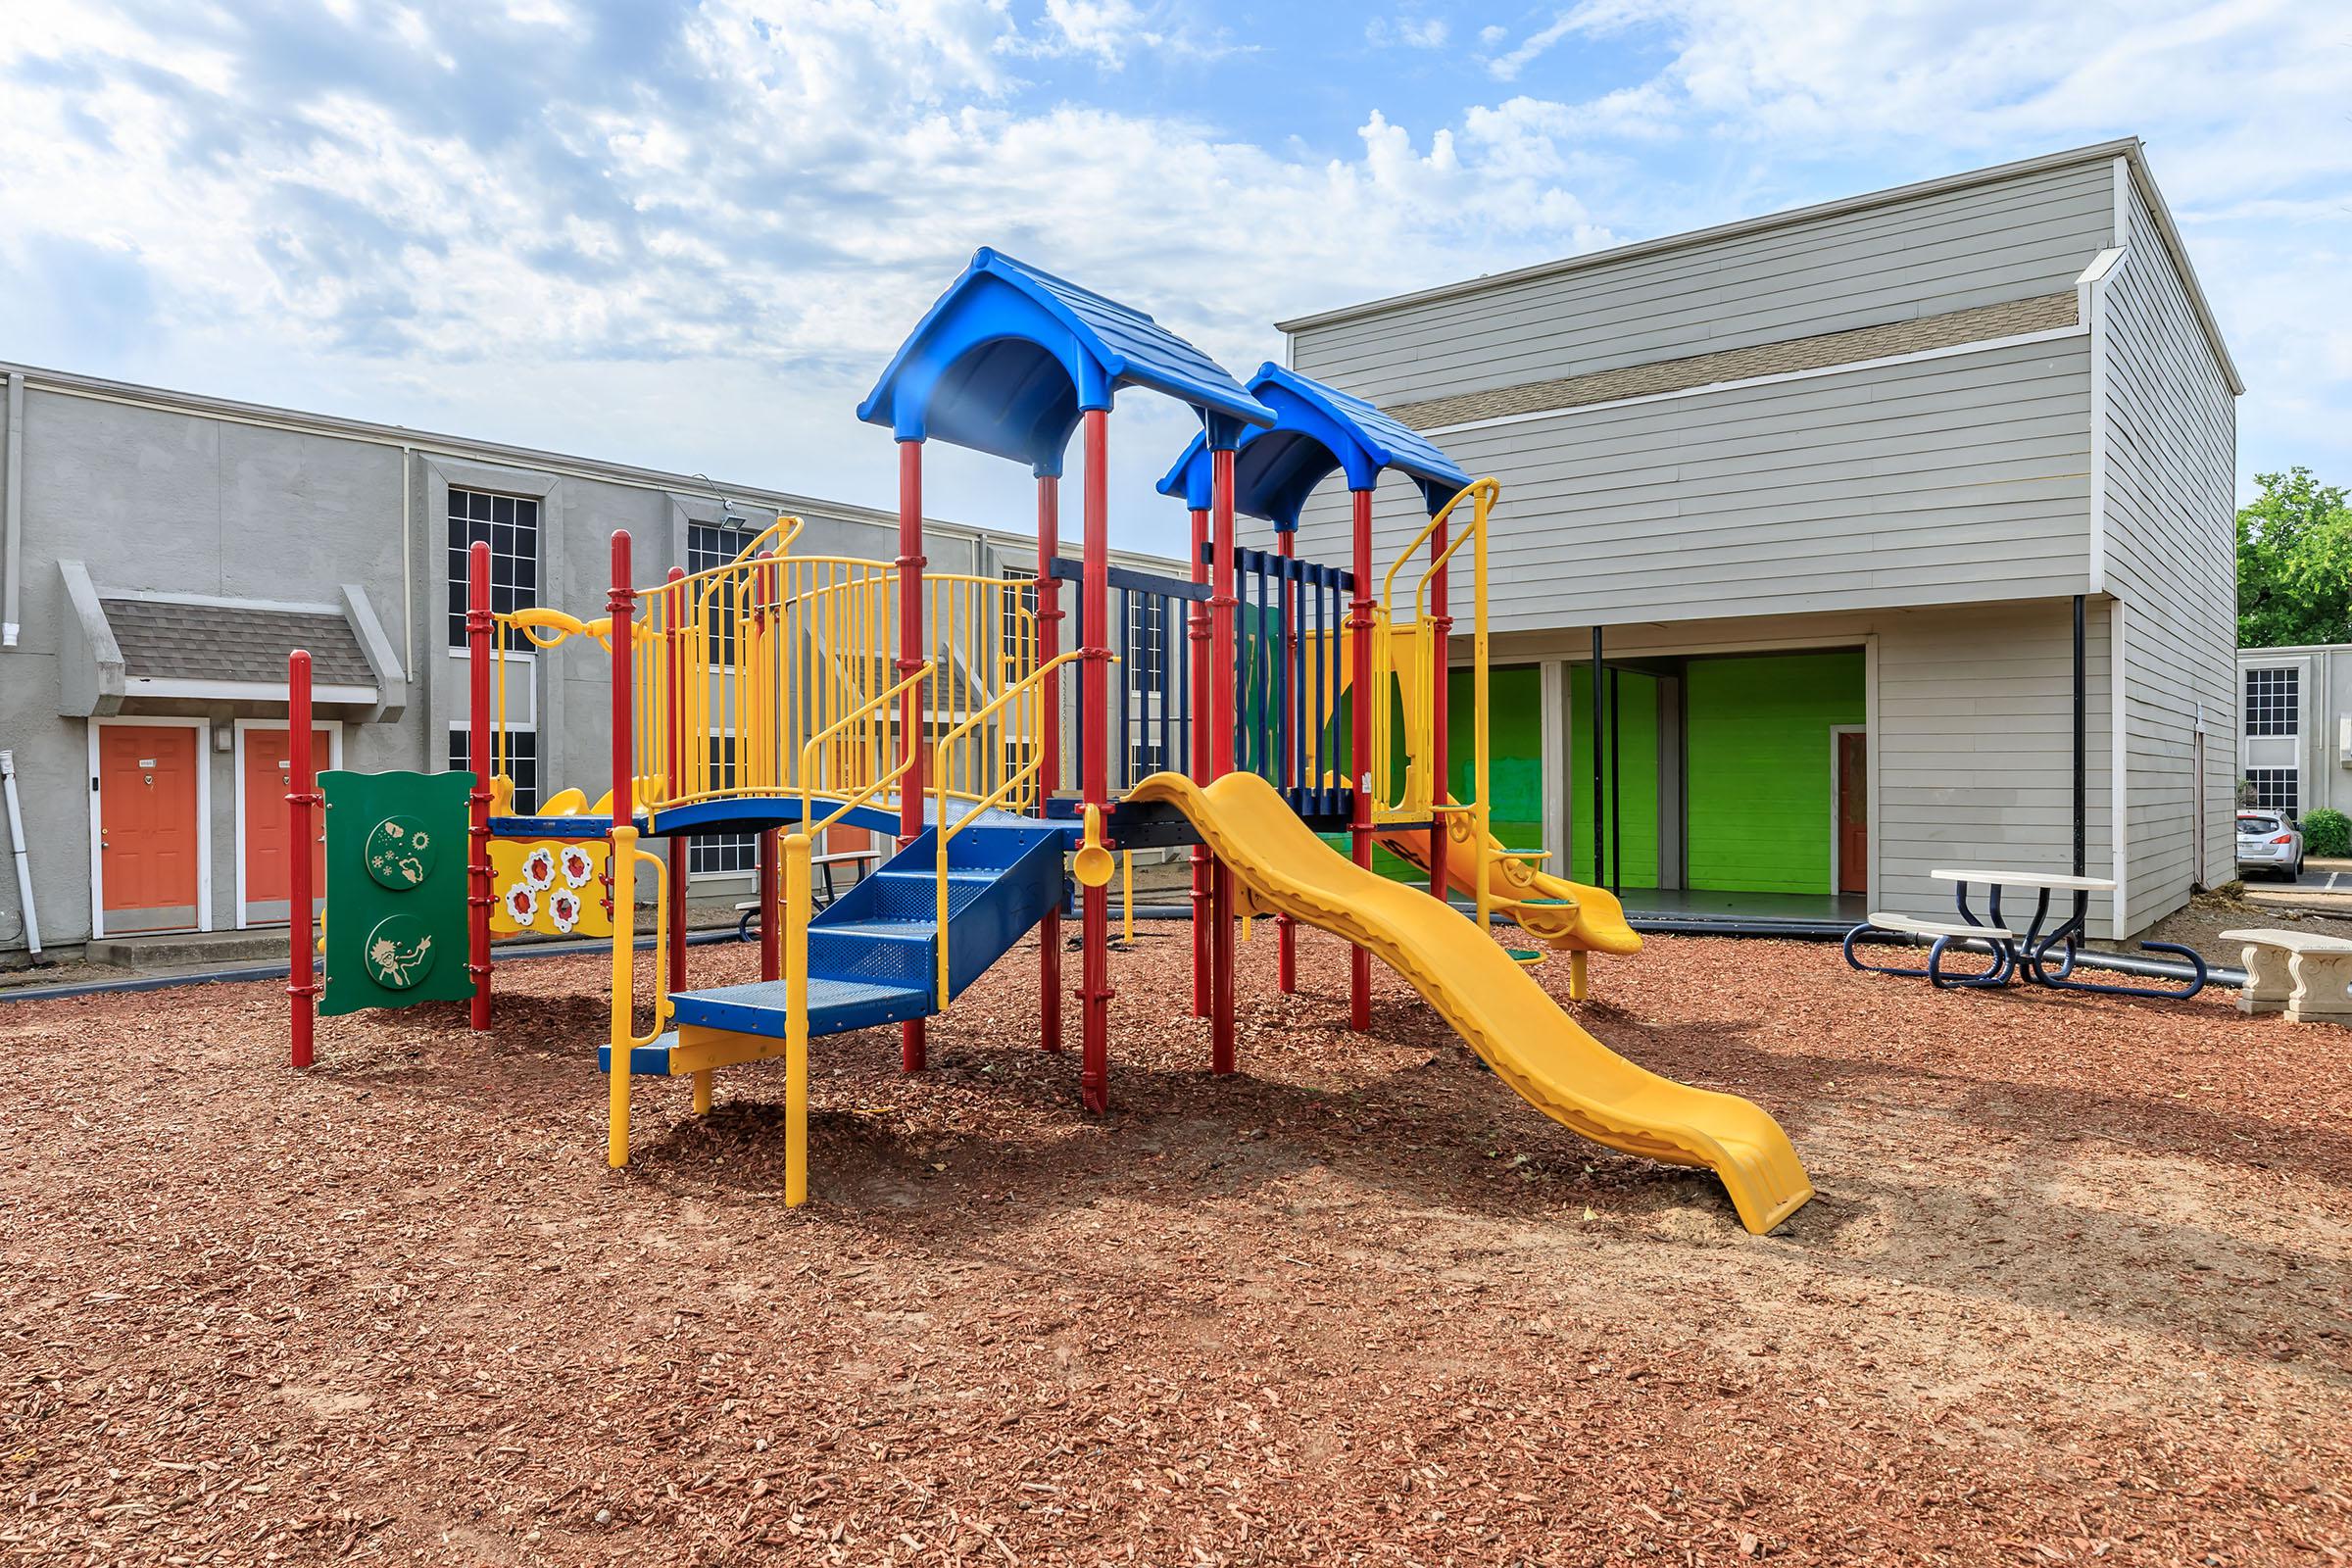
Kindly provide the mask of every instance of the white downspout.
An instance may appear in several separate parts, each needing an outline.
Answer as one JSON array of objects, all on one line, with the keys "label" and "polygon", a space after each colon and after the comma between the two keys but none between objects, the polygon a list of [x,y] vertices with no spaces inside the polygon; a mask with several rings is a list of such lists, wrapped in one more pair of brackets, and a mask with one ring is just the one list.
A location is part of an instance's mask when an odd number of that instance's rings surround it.
[{"label": "white downspout", "polygon": [[22,821],[16,769],[12,751],[0,749],[0,792],[4,792],[6,816],[11,841],[24,924],[30,959],[36,965],[41,962],[42,948],[29,867],[27,847]]},{"label": "white downspout", "polygon": [[11,373],[7,378],[5,475],[4,493],[0,493],[0,650],[17,648],[21,631],[22,566],[24,375]]}]

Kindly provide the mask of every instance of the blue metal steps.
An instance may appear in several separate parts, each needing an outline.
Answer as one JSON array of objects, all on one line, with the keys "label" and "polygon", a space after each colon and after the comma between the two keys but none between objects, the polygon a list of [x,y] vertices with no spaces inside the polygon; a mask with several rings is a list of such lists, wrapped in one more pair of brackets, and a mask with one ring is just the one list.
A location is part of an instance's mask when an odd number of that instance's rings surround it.
[{"label": "blue metal steps", "polygon": [[[810,1039],[931,1015],[946,1005],[938,994],[938,879],[935,830],[925,832],[885,865],[848,890],[811,920],[808,935],[808,1030]],[[949,999],[962,992],[1028,932],[1061,899],[1067,833],[1060,826],[995,813],[960,830],[949,843]],[[674,1023],[782,1039],[790,1028],[787,985],[780,979],[686,992],[672,997]],[[666,1076],[677,1036],[674,1031],[631,1053],[631,1073]],[[610,1070],[610,1048],[600,1054],[600,1066]]]}]

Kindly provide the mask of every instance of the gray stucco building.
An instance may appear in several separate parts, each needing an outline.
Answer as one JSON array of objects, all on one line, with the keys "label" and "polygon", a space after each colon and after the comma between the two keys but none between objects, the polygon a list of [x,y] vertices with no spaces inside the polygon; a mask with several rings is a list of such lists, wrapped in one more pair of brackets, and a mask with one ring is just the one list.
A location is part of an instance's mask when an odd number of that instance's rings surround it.
[{"label": "gray stucco building", "polygon": [[[353,420],[241,404],[1,363],[5,393],[0,745],[14,757],[44,948],[69,954],[90,938],[283,924],[284,656],[299,643],[316,656],[321,764],[430,770],[465,761],[466,667],[461,616],[466,544],[490,541],[497,608],[537,602],[589,616],[603,612],[610,532],[631,530],[639,583],[718,563],[782,512],[807,519],[798,552],[886,559],[896,554],[896,514],[765,489]],[[522,798],[577,784],[593,799],[609,783],[608,664],[579,646],[510,656],[508,702]],[[1021,576],[1034,572],[1034,540],[935,521],[925,528],[930,570]],[[749,894],[751,844],[722,837],[700,842],[694,855],[698,894]],[[14,875],[0,873],[0,959],[24,955],[26,931]]]}]

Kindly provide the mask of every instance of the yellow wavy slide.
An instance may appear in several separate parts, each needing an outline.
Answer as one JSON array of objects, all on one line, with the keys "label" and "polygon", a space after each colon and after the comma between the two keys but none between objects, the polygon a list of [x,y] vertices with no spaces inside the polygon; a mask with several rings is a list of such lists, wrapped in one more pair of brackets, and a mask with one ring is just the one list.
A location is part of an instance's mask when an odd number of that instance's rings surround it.
[{"label": "yellow wavy slide", "polygon": [[[1626,920],[1621,902],[1607,890],[1576,883],[1539,870],[1489,835],[1488,887],[1494,908],[1511,915],[1531,938],[1560,949],[1628,956],[1641,952],[1642,940]],[[1475,900],[1474,862],[1469,851],[1472,822],[1466,811],[1446,813],[1448,835],[1447,882],[1453,892]],[[1429,858],[1429,829],[1376,828],[1375,840],[1393,854],[1426,872]]]},{"label": "yellow wavy slide", "polygon": [[1788,1139],[1767,1112],[1744,1099],[1678,1084],[1625,1060],[1579,1027],[1490,935],[1427,894],[1358,867],[1323,843],[1255,774],[1232,773],[1203,788],[1181,775],[1162,771],[1135,785],[1127,800],[1166,802],[1184,812],[1216,857],[1230,867],[1252,903],[1346,937],[1395,968],[1516,1092],[1552,1119],[1593,1142],[1630,1153],[1717,1172],[1748,1231],[1768,1233],[1810,1199],[1814,1191]]}]

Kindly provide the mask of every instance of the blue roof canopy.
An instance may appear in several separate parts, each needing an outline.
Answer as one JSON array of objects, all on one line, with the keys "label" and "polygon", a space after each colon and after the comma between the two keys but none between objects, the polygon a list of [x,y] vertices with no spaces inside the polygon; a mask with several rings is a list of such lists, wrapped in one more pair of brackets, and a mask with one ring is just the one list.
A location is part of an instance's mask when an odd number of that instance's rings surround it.
[{"label": "blue roof canopy", "polygon": [[1231,449],[1249,427],[1273,424],[1275,413],[1247,392],[1223,368],[1145,314],[983,246],[908,336],[858,412],[861,420],[890,426],[899,439],[934,439],[1027,463],[1041,475],[1059,474],[1069,437],[1086,410],[1108,410],[1117,388],[1135,384],[1192,405],[1202,419],[1205,445]]},{"label": "blue roof canopy", "polygon": [[[1431,514],[1470,482],[1468,475],[1431,442],[1374,405],[1269,362],[1261,366],[1250,382],[1250,391],[1276,412],[1273,427],[1249,431],[1237,450],[1235,507],[1240,514],[1271,520],[1281,532],[1295,529],[1307,495],[1335,469],[1344,470],[1349,489],[1374,489],[1382,470],[1394,468],[1414,480]],[[1192,509],[1211,506],[1209,444],[1197,436],[1157,487],[1162,494],[1182,497]]]}]

